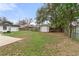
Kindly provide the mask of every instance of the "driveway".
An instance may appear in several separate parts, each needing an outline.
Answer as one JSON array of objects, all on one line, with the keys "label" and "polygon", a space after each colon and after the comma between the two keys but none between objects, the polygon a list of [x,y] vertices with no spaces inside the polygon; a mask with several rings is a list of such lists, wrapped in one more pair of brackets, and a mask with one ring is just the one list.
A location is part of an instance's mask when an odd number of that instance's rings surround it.
[{"label": "driveway", "polygon": [[0,47],[5,45],[13,43],[17,41],[22,40],[21,38],[16,38],[8,36],[5,36],[0,34]]}]

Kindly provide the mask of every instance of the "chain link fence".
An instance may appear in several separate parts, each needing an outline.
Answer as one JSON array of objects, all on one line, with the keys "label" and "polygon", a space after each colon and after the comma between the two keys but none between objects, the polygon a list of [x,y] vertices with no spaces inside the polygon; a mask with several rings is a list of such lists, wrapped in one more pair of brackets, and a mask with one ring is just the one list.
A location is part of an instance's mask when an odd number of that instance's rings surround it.
[{"label": "chain link fence", "polygon": [[72,39],[79,40],[79,26],[77,26],[77,27],[73,29],[72,33],[72,37],[71,35]]}]

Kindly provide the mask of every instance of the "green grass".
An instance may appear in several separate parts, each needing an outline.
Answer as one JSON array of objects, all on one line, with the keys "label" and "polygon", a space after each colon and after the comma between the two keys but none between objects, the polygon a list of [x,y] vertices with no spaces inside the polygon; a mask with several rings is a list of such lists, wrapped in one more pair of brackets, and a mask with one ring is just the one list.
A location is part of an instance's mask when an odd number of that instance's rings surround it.
[{"label": "green grass", "polygon": [[[39,32],[25,31],[21,31],[17,32],[7,33],[4,34],[9,36],[22,38],[23,40],[10,44],[2,47],[0,47],[0,55],[5,55],[18,56],[18,55],[21,56],[19,55],[24,56],[22,55],[27,56],[39,56],[54,55],[69,55],[67,54],[60,53],[64,51],[64,48],[64,47],[68,47],[66,48],[65,49],[68,49],[73,52],[77,51],[75,50],[74,51],[70,50],[74,47],[71,47],[71,44],[67,42],[66,44],[62,43],[64,42],[64,39],[66,39],[64,35],[62,36],[60,32],[59,34],[57,33],[52,34],[54,33],[43,33]],[[68,52],[67,50],[66,51],[65,53],[69,53]],[[72,53],[68,54],[71,55],[72,55]],[[76,52],[79,52],[79,49],[78,51]],[[61,36],[63,37],[60,37]]]}]

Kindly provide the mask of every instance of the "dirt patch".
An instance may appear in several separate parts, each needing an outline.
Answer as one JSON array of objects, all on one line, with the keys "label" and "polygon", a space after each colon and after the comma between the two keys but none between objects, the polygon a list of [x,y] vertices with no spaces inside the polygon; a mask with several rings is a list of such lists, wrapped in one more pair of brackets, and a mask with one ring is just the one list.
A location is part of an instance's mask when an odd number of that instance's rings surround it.
[{"label": "dirt patch", "polygon": [[[56,53],[53,55],[79,55],[79,43],[78,43],[74,41],[71,40],[73,39],[71,39],[64,35],[66,34],[63,33],[48,33],[48,35],[50,35],[54,36],[60,40],[60,42],[55,44],[50,43],[52,44],[47,44],[46,43],[45,48],[49,50],[49,49],[54,50],[56,51],[53,51]],[[53,52],[51,52],[51,56],[53,53]]]}]

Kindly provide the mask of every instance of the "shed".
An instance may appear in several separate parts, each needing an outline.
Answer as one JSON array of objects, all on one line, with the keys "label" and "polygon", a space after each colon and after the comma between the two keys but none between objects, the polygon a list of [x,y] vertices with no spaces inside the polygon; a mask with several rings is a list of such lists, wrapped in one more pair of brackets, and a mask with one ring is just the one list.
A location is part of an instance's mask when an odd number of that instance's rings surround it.
[{"label": "shed", "polygon": [[45,25],[41,25],[40,28],[40,32],[49,32],[49,26],[44,24]]}]

